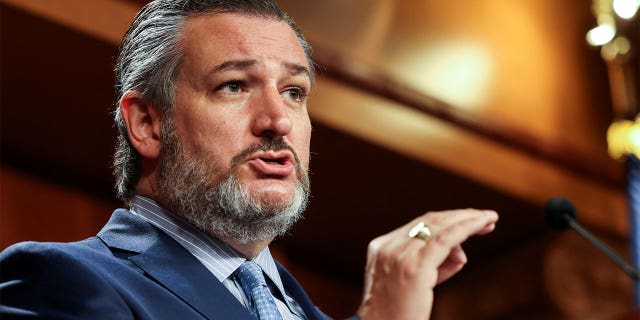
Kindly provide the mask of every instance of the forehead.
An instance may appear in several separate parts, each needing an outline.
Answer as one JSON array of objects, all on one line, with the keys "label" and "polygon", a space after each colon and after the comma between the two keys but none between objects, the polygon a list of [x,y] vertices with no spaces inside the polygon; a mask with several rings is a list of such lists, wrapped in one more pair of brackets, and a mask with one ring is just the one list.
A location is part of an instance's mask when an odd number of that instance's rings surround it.
[{"label": "forehead", "polygon": [[256,59],[264,59],[275,60],[285,63],[307,65],[305,53],[294,32],[286,22],[262,17],[251,16],[233,13],[223,13],[219,14],[205,14],[187,18],[182,30],[182,45],[184,52],[184,59],[204,65],[201,67],[214,66],[229,60]]}]

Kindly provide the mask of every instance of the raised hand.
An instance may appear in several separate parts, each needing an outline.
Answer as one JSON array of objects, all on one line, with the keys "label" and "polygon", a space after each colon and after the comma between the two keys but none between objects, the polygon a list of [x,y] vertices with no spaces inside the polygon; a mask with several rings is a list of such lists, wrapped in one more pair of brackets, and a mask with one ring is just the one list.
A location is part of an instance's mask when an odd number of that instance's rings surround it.
[{"label": "raised hand", "polygon": [[[367,263],[365,271],[365,284],[363,300],[357,314],[364,320],[402,320],[429,319],[433,301],[433,290],[436,285],[448,279],[460,270],[468,260],[460,244],[471,236],[486,234],[494,230],[498,217],[496,211],[465,209],[426,213],[403,226],[377,238],[370,242],[367,255]],[[431,235],[424,239],[409,236],[410,231],[420,223],[424,223]]]}]

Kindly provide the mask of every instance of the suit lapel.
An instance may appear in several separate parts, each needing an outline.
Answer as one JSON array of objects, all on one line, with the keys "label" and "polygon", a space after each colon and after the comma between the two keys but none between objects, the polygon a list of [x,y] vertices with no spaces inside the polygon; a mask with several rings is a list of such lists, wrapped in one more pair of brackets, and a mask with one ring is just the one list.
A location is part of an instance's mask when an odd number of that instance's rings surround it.
[{"label": "suit lapel", "polygon": [[[177,242],[170,237],[141,218],[123,209],[119,209],[114,212],[110,220],[98,235],[109,247],[140,253],[128,259],[150,276],[151,278],[208,319],[255,319],[248,311],[202,264]],[[309,320],[330,320],[331,318],[319,311],[296,280],[281,264],[276,261],[277,268],[285,288],[300,305]]]},{"label": "suit lapel", "polygon": [[140,254],[132,256],[128,259],[143,270],[153,279],[201,314],[206,318],[213,319],[254,319],[244,306],[194,257],[183,247],[163,232],[155,228],[141,218],[133,215],[125,210],[117,210],[105,227],[98,236],[110,246],[130,251],[140,252]]},{"label": "suit lapel", "polygon": [[312,302],[306,293],[301,286],[295,279],[281,264],[276,261],[277,268],[282,281],[285,288],[292,296],[295,300],[301,307],[306,315],[308,320],[331,320],[331,318],[320,311]]}]

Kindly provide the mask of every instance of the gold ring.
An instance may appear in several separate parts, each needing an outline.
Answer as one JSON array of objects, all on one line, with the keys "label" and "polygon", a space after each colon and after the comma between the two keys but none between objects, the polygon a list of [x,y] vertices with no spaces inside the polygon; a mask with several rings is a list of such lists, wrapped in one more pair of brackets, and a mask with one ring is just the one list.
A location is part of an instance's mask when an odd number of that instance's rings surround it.
[{"label": "gold ring", "polygon": [[432,234],[430,229],[422,222],[420,222],[409,231],[409,237],[414,238],[418,238],[427,241],[430,239]]}]

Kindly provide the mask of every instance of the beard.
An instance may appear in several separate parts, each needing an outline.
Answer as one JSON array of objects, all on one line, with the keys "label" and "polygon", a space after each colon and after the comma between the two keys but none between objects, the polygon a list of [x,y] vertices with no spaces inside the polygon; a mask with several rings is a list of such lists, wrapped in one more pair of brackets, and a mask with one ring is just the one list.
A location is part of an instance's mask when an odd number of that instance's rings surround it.
[{"label": "beard", "polygon": [[[171,121],[166,119],[163,124],[159,171],[159,194],[165,203],[180,216],[199,229],[209,234],[225,240],[231,240],[241,244],[268,239],[285,234],[295,222],[299,220],[307,206],[310,189],[310,185],[307,171],[302,170],[299,159],[293,149],[281,137],[273,138],[264,138],[260,143],[251,146],[233,158],[230,168],[225,173],[220,164],[204,155],[187,154],[179,142]],[[279,201],[271,201],[263,200],[243,186],[238,177],[238,166],[245,162],[246,158],[257,151],[278,150],[290,150],[294,156],[296,171],[295,192],[287,199]]]}]

